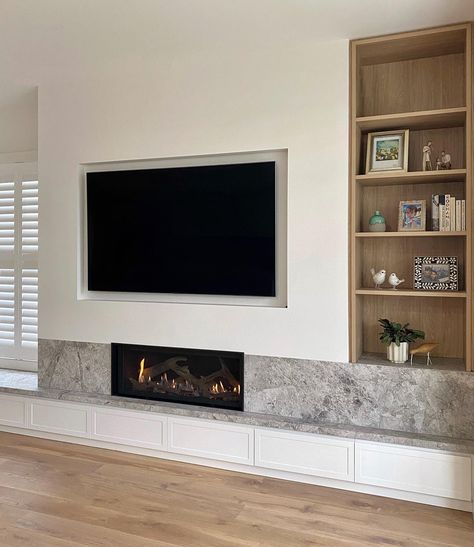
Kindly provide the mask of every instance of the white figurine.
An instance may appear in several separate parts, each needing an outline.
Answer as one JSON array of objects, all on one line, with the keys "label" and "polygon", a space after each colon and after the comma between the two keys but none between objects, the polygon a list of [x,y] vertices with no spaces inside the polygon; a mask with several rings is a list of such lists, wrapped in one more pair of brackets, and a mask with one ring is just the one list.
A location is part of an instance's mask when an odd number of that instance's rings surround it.
[{"label": "white figurine", "polygon": [[446,151],[442,151],[441,154],[441,164],[440,169],[447,170],[451,169],[451,156],[450,154],[445,152]]},{"label": "white figurine", "polygon": [[374,268],[371,268],[370,272],[371,272],[373,280],[375,284],[375,288],[378,289],[385,282],[386,276],[386,271],[382,269],[381,271],[376,272]]},{"label": "white figurine", "polygon": [[391,273],[389,277],[389,284],[392,285],[392,289],[395,290],[397,290],[398,285],[403,284],[401,283],[405,282],[405,279],[399,279],[396,274],[397,273]]},{"label": "white figurine", "polygon": [[427,146],[426,144],[423,148],[423,171],[431,171],[432,169],[431,157],[432,145],[432,141],[428,141]]}]

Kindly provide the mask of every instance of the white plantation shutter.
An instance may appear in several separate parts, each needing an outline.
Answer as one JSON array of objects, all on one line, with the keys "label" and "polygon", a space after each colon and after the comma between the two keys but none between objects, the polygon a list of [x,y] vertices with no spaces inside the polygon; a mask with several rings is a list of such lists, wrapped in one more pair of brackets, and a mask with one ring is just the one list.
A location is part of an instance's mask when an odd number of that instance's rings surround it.
[{"label": "white plantation shutter", "polygon": [[15,339],[15,282],[14,269],[1,269],[0,273],[0,355],[4,356],[4,353],[1,348],[5,346],[10,348],[14,347]]},{"label": "white plantation shutter", "polygon": [[16,165],[0,167],[0,359],[11,359],[34,362],[37,358],[38,305],[38,185],[35,166],[31,164],[16,164]]},{"label": "white plantation shutter", "polygon": [[23,348],[32,348],[36,350],[37,346],[38,318],[38,269],[22,269],[22,288],[21,311],[21,344]]}]

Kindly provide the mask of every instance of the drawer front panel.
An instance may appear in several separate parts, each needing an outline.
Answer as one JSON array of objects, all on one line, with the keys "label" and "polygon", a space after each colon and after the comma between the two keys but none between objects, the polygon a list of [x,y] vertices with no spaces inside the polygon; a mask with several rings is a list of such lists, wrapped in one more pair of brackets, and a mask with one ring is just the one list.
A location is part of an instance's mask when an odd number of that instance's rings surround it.
[{"label": "drawer front panel", "polygon": [[256,429],[256,465],[267,468],[328,478],[350,481],[354,480],[353,458],[354,452],[354,442],[341,439],[322,437],[315,435]]},{"label": "drawer front panel", "polygon": [[21,399],[10,396],[0,396],[0,424],[15,427],[26,427],[26,418],[27,414],[26,407],[26,400]]},{"label": "drawer front panel", "polygon": [[168,428],[169,451],[177,453],[224,461],[249,465],[253,464],[253,429],[234,425],[183,419],[169,418],[168,423]]},{"label": "drawer front panel", "polygon": [[380,445],[358,442],[356,446],[356,480],[360,483],[397,489],[406,491],[439,496],[458,500],[471,501],[471,457],[467,455],[449,454],[433,451],[407,447]]},{"label": "drawer front panel", "polygon": [[43,431],[81,437],[89,437],[89,412],[88,408],[80,406],[49,402],[35,402],[31,402],[30,425],[31,429],[35,429]]},{"label": "drawer front panel", "polygon": [[92,430],[92,438],[115,443],[154,449],[166,449],[166,418],[149,413],[136,413],[97,409],[93,411]]}]

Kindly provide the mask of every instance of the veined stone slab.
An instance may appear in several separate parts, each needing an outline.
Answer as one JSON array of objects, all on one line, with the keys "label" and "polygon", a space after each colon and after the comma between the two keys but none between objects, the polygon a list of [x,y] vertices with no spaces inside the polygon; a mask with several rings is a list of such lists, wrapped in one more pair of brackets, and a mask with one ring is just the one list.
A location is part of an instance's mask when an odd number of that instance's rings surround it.
[{"label": "veined stone slab", "polygon": [[[308,423],[362,427],[419,434],[442,436],[460,439],[474,439],[474,373],[424,368],[387,366],[383,365],[338,363],[275,357],[245,355],[244,411],[249,413],[296,419]],[[39,344],[39,387],[90,394],[111,394],[111,357],[109,344],[101,344],[40,339]]]},{"label": "veined stone slab", "polygon": [[369,364],[352,364],[257,356],[246,356],[245,367],[245,410],[315,421],[321,423],[335,423],[392,430],[474,439],[474,373],[430,369],[399,367]]},{"label": "veined stone slab", "polygon": [[41,339],[39,343],[38,360],[38,387],[92,393],[111,394],[111,350],[109,344],[102,344],[57,340]]}]

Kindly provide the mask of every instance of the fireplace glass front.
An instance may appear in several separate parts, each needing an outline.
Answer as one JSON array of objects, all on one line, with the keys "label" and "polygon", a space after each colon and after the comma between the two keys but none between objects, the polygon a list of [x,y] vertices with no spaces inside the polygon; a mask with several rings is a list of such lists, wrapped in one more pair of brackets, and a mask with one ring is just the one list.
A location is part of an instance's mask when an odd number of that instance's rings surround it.
[{"label": "fireplace glass front", "polygon": [[112,344],[112,395],[215,407],[238,410],[243,410],[243,369],[244,353],[164,347],[123,344]]}]

